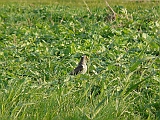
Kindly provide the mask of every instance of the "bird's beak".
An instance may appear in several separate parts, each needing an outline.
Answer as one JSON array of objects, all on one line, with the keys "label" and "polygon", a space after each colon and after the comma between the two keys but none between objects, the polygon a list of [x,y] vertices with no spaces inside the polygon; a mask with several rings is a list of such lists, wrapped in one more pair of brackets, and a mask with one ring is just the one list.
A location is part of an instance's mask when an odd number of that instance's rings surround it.
[{"label": "bird's beak", "polygon": [[86,61],[89,61],[89,59],[86,55],[86,59],[85,57]]}]

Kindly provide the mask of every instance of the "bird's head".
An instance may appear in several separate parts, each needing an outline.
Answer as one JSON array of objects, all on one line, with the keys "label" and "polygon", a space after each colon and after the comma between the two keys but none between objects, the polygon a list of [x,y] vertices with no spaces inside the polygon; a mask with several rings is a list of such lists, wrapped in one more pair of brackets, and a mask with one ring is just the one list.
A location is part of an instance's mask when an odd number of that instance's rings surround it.
[{"label": "bird's head", "polygon": [[86,64],[88,60],[88,57],[85,55],[84,54],[81,58],[79,65],[80,64]]}]

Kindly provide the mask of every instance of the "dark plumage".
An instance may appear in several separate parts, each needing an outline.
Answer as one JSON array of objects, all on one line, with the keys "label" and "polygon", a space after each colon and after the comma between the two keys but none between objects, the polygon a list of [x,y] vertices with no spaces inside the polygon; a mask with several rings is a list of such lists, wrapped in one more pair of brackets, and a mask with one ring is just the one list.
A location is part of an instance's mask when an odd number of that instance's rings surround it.
[{"label": "dark plumage", "polygon": [[71,75],[75,75],[80,74],[78,73],[85,74],[87,71],[87,65],[86,64],[88,59],[86,55],[83,55],[81,58],[81,59],[78,65],[70,74]]}]

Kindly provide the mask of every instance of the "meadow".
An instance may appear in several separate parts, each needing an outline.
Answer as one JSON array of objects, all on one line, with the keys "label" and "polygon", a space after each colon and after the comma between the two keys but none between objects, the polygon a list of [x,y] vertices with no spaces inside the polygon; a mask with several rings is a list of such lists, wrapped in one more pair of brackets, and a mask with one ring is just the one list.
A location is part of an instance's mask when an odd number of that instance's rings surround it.
[{"label": "meadow", "polygon": [[[91,120],[159,120],[160,118],[160,8],[158,1],[143,2],[129,1],[121,1],[116,0],[112,2],[108,0],[108,2],[116,14],[113,13],[103,0],[87,0],[83,1],[75,0],[56,0],[50,1],[36,0],[33,2],[12,0],[2,0],[0,3],[0,119],[3,120]],[[88,64],[88,69],[87,73],[83,75],[71,76],[69,74],[75,67],[83,53],[87,55],[89,59]]]}]

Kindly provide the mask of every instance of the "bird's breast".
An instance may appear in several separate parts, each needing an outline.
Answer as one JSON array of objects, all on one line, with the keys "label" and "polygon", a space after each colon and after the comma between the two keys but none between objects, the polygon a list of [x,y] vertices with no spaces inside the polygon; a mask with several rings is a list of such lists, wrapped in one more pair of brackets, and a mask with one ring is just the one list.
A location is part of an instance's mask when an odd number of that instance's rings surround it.
[{"label": "bird's breast", "polygon": [[83,69],[81,73],[84,74],[87,72],[87,65],[82,65],[83,67]]}]

